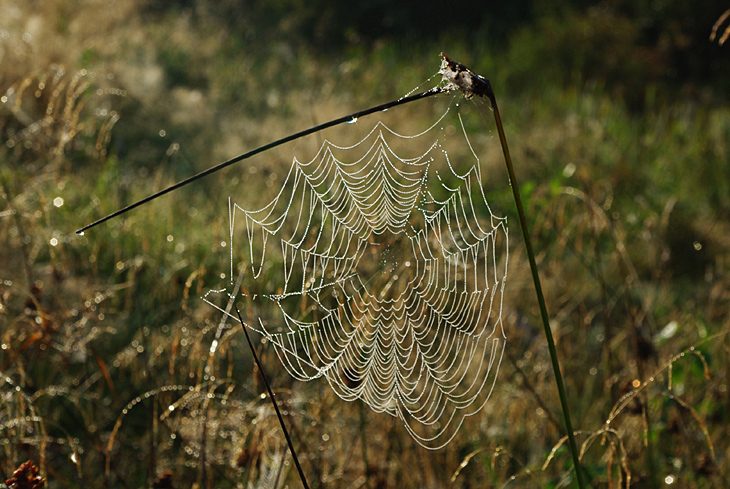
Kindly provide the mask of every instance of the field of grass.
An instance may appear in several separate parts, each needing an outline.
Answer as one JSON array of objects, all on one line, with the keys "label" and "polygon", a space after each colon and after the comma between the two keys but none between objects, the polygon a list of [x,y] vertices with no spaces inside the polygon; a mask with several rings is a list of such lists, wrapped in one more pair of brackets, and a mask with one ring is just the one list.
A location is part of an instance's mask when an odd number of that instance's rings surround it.
[{"label": "field of grass", "polygon": [[[649,72],[654,53],[631,46],[635,26],[598,9],[557,24],[547,19],[516,32],[500,50],[445,36],[417,44],[394,39],[330,50],[285,42],[288,23],[275,24],[281,37],[268,40],[251,24],[242,35],[203,2],[176,2],[173,9],[150,2],[55,1],[39,3],[5,2],[0,9],[0,481],[28,459],[38,466],[49,487],[300,487],[277,420],[239,326],[200,299],[229,272],[228,198],[253,206],[281,183],[292,159],[318,148],[325,134],[290,144],[229,168],[77,236],[74,230],[194,173],[280,137],[435,84],[441,50],[493,80],[519,178],[583,463],[593,487],[727,487],[730,483],[730,155],[730,104],[719,80],[680,84]],[[337,397],[324,380],[300,383],[287,376],[271,346],[257,338],[258,350],[283,409],[310,487],[381,488],[569,487],[575,485],[555,383],[501,152],[488,107],[468,129],[484,152],[485,192],[496,213],[508,216],[511,229],[509,271],[502,314],[508,341],[494,393],[482,412],[468,419],[448,447],[431,452],[415,444],[399,420]],[[437,115],[439,104],[424,101],[388,111],[388,125],[397,130]],[[555,44],[583,32],[584,51]],[[724,65],[730,52],[715,45],[706,51]],[[350,125],[326,137],[352,137]],[[277,311],[260,310],[256,315],[274,321]],[[378,119],[357,122],[364,132]],[[246,261],[245,250],[233,250],[237,261]],[[601,48],[616,58],[594,55]],[[714,20],[723,10],[702,15]]]}]

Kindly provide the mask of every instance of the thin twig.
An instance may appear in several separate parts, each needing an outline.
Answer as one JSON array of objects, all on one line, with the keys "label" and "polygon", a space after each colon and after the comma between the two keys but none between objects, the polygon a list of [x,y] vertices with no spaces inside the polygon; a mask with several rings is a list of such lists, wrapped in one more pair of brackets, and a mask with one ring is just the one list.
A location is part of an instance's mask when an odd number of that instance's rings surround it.
[{"label": "thin twig", "polygon": [[309,489],[309,487],[295,451],[294,447],[275,398],[264,371],[249,335],[247,329],[237,306],[234,306],[255,362],[258,368],[274,408],[288,444],[289,449],[291,453],[303,485],[305,489]]},{"label": "thin twig", "polygon": [[[721,25],[730,15],[730,9],[727,10],[721,15],[713,26],[710,36],[710,40],[711,42],[715,40],[718,30]],[[730,26],[727,26],[718,42],[721,47],[730,36]]]}]

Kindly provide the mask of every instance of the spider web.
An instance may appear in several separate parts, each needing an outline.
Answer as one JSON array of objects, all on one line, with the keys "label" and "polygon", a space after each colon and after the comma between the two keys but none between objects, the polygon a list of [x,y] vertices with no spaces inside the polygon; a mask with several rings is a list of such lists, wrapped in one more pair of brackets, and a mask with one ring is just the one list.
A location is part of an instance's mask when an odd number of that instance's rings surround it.
[{"label": "spider web", "polygon": [[[325,139],[313,157],[304,162],[294,158],[278,193],[267,204],[251,211],[229,201],[231,270],[233,276],[235,230],[246,226],[236,250],[245,250],[246,285],[239,297],[248,304],[241,310],[275,311],[276,320],[255,319],[244,325],[263,335],[273,346],[283,366],[295,379],[306,381],[324,377],[339,397],[350,402],[359,398],[377,412],[399,417],[412,437],[425,448],[439,449],[452,440],[465,418],[482,410],[492,392],[506,342],[501,319],[503,290],[507,273],[508,243],[506,219],[494,215],[483,192],[481,169],[456,108],[451,106],[427,129],[410,136],[397,133],[380,121],[357,143],[341,147]],[[458,165],[449,155],[455,151],[460,154]]]}]

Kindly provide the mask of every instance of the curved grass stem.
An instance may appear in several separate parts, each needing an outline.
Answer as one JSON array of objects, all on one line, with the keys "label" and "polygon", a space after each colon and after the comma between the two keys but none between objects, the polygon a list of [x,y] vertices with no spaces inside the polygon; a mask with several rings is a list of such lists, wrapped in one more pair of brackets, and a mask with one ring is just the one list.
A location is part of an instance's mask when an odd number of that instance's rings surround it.
[{"label": "curved grass stem", "polygon": [[401,105],[449,91],[445,88],[435,87],[426,91],[405,97],[344,116],[307,129],[259,147],[196,174],[125,207],[95,221],[77,230],[77,234],[82,235],[87,230],[158,198],[166,194],[211,174],[219,171],[231,165],[273,148],[334,126],[354,121],[361,117]]}]

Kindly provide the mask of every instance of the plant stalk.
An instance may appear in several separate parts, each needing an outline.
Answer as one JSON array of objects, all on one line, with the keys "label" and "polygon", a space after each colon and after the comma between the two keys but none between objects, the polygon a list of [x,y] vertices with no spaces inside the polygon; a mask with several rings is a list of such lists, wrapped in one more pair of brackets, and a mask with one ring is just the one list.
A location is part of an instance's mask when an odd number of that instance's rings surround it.
[{"label": "plant stalk", "polygon": [[247,152],[187,178],[147,197],[116,211],[77,230],[76,234],[83,235],[85,231],[95,226],[118,216],[155,199],[233,164],[283,144],[340,124],[356,121],[359,118],[376,112],[380,112],[396,106],[402,105],[448,91],[448,88],[435,87],[426,91],[389,102],[350,114],[321,124],[269,143]]},{"label": "plant stalk", "polygon": [[234,306],[255,362],[260,372],[269,396],[273,405],[288,445],[303,485],[305,489],[309,489],[306,479],[299,461],[290,436],[286,427],[282,416],[272,390],[267,379],[267,377],[259,360],[247,329],[237,306]]},{"label": "plant stalk", "polygon": [[490,82],[485,79],[488,86],[486,95],[492,106],[493,112],[515,202],[526,249],[545,333],[562,409],[566,431],[579,487],[583,489],[587,487],[585,482],[573,429],[566,392],[561,372],[554,340],[549,322],[549,318],[542,289],[530,235],[518,186],[496,99]]}]

